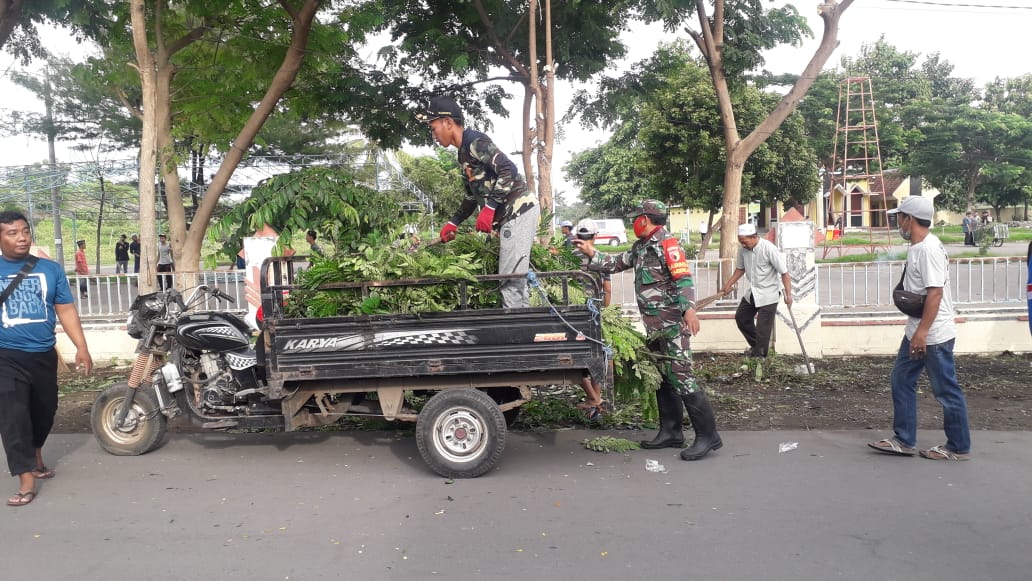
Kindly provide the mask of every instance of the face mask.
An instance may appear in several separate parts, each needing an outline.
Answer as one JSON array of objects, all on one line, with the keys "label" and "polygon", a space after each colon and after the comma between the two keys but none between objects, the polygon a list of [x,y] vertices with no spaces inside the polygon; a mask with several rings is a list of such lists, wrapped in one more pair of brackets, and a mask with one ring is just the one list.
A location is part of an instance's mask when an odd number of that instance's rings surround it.
[{"label": "face mask", "polygon": [[910,241],[912,236],[912,232],[908,229],[907,231],[903,229],[902,223],[900,223],[899,228],[899,233],[902,238],[906,241]]},{"label": "face mask", "polygon": [[640,239],[646,237],[650,232],[646,229],[648,229],[648,225],[646,223],[646,217],[642,215],[636,218],[633,223],[633,230],[636,237]]}]

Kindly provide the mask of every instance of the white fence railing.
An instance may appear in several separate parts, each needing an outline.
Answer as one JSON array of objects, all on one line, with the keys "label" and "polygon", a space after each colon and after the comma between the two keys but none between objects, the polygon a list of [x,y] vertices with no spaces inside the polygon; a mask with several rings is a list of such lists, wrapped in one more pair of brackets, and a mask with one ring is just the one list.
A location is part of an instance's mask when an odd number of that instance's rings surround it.
[{"label": "white fence railing", "polygon": [[[138,293],[138,274],[118,275],[102,275],[69,275],[69,280],[77,309],[81,317],[104,318],[117,318],[127,316],[130,308]],[[158,273],[159,286],[167,279],[172,285],[179,281],[189,286],[193,286],[202,283],[218,288],[235,299],[234,304],[228,307],[223,303],[211,302],[202,306],[204,310],[246,311],[244,270],[220,270],[218,271]],[[84,297],[82,290],[84,287],[86,292]]]},{"label": "white fence railing", "polygon": [[[816,265],[815,289],[818,303],[823,308],[892,307],[891,293],[902,274],[904,261],[880,261],[851,263],[820,263]],[[1024,303],[1026,299],[1027,259],[1019,257],[977,257],[951,259],[949,274],[950,291],[955,305],[978,304]],[[690,262],[698,298],[716,293],[720,287],[720,260]],[[636,301],[633,284],[633,273],[627,271],[613,276],[614,294],[613,303],[625,305],[628,309],[635,308]],[[748,288],[748,279],[744,277],[737,282],[739,294]]]},{"label": "white fence railing", "polygon": [[[903,261],[883,261],[852,263],[817,263],[815,287],[818,304],[825,308],[885,307],[892,305],[891,293],[902,273]],[[950,263],[950,288],[955,305],[978,304],[1024,304],[1026,298],[1027,260],[1019,257],[954,258]],[[125,316],[138,292],[137,275],[70,275],[70,282],[80,316],[100,318]],[[174,280],[191,277],[183,283],[191,285],[202,282],[219,288],[237,300],[228,310],[246,310],[244,272],[239,270],[221,270],[196,273],[163,273],[158,276],[169,276]],[[721,284],[720,260],[690,262],[697,296],[701,298],[717,293]],[[632,270],[613,275],[613,304],[623,304],[629,311],[637,310]],[[739,293],[748,288],[748,280],[744,276],[738,283]],[[79,281],[86,283],[87,295],[84,299],[79,292]],[[210,304],[204,308],[225,309],[225,305]]]}]

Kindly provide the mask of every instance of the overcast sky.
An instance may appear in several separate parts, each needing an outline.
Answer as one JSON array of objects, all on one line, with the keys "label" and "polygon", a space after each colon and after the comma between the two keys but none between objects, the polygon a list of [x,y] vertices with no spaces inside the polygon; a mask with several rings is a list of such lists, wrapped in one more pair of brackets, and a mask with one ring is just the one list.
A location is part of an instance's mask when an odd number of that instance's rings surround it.
[{"label": "overcast sky", "polygon": [[[937,52],[954,65],[956,76],[973,78],[980,86],[998,77],[1013,77],[1032,72],[1027,55],[1028,37],[1032,28],[1032,3],[1027,0],[856,0],[840,21],[840,45],[829,61],[828,66],[836,66],[842,55],[855,56],[863,44],[875,42],[883,34],[888,42],[901,49],[927,55]],[[794,4],[808,20],[816,38],[800,48],[780,48],[767,55],[767,69],[775,73],[797,73],[801,71],[817,46],[822,29],[822,22],[816,12],[817,0],[794,0]],[[599,144],[606,136],[600,132],[570,126],[565,128],[567,138],[557,145],[553,164],[556,189],[564,192],[568,200],[577,195],[573,186],[564,182],[561,169],[574,153]],[[0,53],[0,109],[42,111],[42,106],[32,95],[6,81],[6,70],[19,67],[8,54]],[[33,163],[47,158],[47,143],[26,137],[0,138],[0,149],[3,153],[2,165],[16,165]],[[659,28],[636,27],[626,38],[631,53],[626,61],[614,64],[614,70],[650,56],[660,40],[673,40],[677,34],[666,34]],[[522,105],[514,102],[510,118],[496,120],[492,136],[504,151],[514,151],[520,148],[519,112]],[[56,52],[66,54],[74,60],[80,60],[85,50],[67,39],[65,34],[48,34],[47,45]],[[561,117],[576,87],[561,82],[557,86],[557,113]],[[87,156],[58,147],[59,161],[84,161]],[[971,7],[972,4],[1005,6],[1001,8]]]}]

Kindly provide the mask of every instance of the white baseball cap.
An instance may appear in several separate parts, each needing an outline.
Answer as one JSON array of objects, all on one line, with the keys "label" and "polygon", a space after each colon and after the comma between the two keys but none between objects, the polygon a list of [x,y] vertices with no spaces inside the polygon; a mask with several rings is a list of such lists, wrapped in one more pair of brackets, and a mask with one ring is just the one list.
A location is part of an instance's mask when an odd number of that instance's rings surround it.
[{"label": "white baseball cap", "polygon": [[589,235],[593,236],[597,234],[597,225],[593,219],[586,218],[579,221],[574,232],[580,235]]},{"label": "white baseball cap", "polygon": [[887,211],[888,214],[894,214],[901,213],[909,215],[915,218],[931,221],[934,217],[934,205],[930,198],[922,196],[908,196],[902,200],[898,207]]}]

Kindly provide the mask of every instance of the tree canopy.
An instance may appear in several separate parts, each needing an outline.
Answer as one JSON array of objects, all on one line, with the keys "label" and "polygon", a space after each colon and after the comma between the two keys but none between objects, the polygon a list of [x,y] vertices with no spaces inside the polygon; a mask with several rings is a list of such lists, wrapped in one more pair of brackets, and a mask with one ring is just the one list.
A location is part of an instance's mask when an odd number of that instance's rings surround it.
[{"label": "tree canopy", "polygon": [[[621,119],[612,138],[602,146],[578,154],[565,169],[569,178],[582,186],[582,198],[604,212],[624,213],[645,197],[715,212],[722,208],[726,158],[721,121],[716,108],[716,96],[705,65],[692,58],[683,42],[661,47],[653,57],[634,66],[632,71],[611,83],[603,98],[596,102],[581,100],[589,114],[600,119]],[[792,114],[776,133],[768,138],[747,161],[743,177],[742,196],[767,203],[810,200],[818,189],[815,155],[806,138],[801,114]],[[731,95],[741,124],[757,125],[776,104],[778,98],[745,84],[736,86]]]}]

